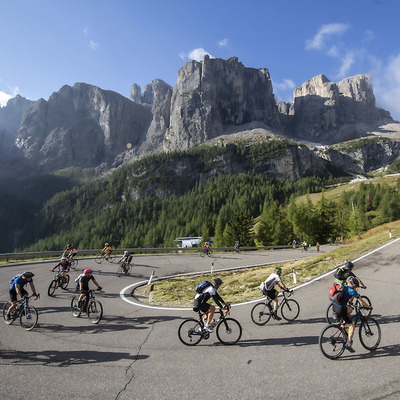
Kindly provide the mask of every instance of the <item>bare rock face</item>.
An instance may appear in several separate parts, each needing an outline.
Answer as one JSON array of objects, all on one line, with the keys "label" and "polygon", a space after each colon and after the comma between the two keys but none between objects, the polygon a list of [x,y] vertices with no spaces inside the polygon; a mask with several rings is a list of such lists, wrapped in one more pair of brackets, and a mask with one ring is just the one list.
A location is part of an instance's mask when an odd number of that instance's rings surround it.
[{"label": "bare rock face", "polygon": [[28,160],[36,162],[42,172],[73,166],[84,167],[95,167],[102,163],[111,163],[116,155],[131,147],[139,146],[144,140],[152,118],[151,111],[148,107],[135,103],[115,92],[102,90],[96,87],[82,83],[78,83],[71,87],[66,85],[57,92],[52,94],[47,102],[42,99],[36,102],[32,106],[25,114],[18,133],[16,144]]},{"label": "bare rock face", "polygon": [[260,69],[245,68],[235,56],[227,60],[215,59],[205,56],[203,62],[191,61],[179,69],[177,83],[172,93],[170,126],[164,141],[165,150],[184,149],[197,145],[222,134],[225,130],[234,128],[239,131],[241,125],[254,121],[259,121],[270,127],[276,128],[280,126],[278,111],[272,90],[272,85],[268,70],[264,68]]},{"label": "bare rock face", "polygon": [[389,113],[375,107],[375,99],[371,84],[371,77],[366,74],[360,74],[343,80],[338,83],[331,82],[325,75],[319,75],[305,82],[294,91],[294,115],[290,122],[288,130],[290,135],[301,139],[322,143],[335,143],[364,136],[368,130],[381,124],[393,121]]},{"label": "bare rock face", "polygon": [[0,109],[0,155],[2,160],[15,156],[15,148],[14,144],[21,121],[24,113],[34,102],[18,95],[16,97],[9,100],[6,106]]}]

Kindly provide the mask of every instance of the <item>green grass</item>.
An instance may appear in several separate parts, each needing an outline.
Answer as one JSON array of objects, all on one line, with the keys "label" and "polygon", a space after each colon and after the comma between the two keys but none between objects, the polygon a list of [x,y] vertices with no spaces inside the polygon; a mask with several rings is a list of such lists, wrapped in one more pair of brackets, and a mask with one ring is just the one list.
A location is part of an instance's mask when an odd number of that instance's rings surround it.
[{"label": "green grass", "polygon": [[[358,181],[354,181],[336,186],[330,189],[325,189],[324,194],[325,198],[327,202],[333,201],[335,202],[339,200],[341,196],[344,191],[352,191],[350,190],[358,191],[361,183],[368,184],[368,183],[379,184],[385,183],[390,186],[396,186],[398,180],[400,176],[397,174],[396,175],[376,176],[372,178],[366,180]],[[321,199],[321,192],[309,194],[311,200],[314,204]],[[305,195],[296,197],[296,202],[305,202],[307,195]]]},{"label": "green grass", "polygon": [[[277,265],[283,268],[282,279],[289,287],[293,287],[293,267],[297,274],[297,285],[307,282],[330,271],[343,264],[347,260],[353,260],[366,253],[386,243],[390,240],[388,232],[391,228],[392,239],[400,235],[400,220],[374,228],[358,238],[352,238],[342,245],[326,253],[319,254],[306,259],[285,263],[280,263],[259,267],[223,272],[196,275],[155,281],[152,304],[173,307],[191,307],[195,294],[195,288],[200,281],[212,279],[218,275],[224,282],[219,291],[224,300],[234,304],[261,298],[261,292],[258,287],[268,276]],[[134,294],[137,299],[147,302],[150,288],[146,285],[136,289]]]}]

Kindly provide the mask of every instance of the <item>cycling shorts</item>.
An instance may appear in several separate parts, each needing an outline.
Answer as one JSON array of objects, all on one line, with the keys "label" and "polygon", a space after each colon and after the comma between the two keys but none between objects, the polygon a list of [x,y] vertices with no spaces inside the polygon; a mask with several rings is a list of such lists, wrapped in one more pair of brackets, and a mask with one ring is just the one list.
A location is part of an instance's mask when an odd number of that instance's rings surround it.
[{"label": "cycling shorts", "polygon": [[347,323],[351,323],[350,324],[353,322],[352,319],[348,313],[348,309],[347,305],[345,305],[333,304],[333,311],[337,316],[339,320],[342,319]]},{"label": "cycling shorts", "polygon": [[274,300],[277,296],[278,292],[275,289],[267,290],[264,287],[263,292],[263,293],[266,297],[267,296],[272,300]]},{"label": "cycling shorts", "polygon": [[[15,289],[11,289],[10,291],[9,289],[10,298],[11,302],[16,302],[18,300],[18,296],[16,291]],[[28,295],[28,293],[25,289],[21,289],[22,298],[23,297],[27,295]]]},{"label": "cycling shorts", "polygon": [[212,306],[208,303],[206,302],[201,302],[197,299],[195,299],[194,302],[193,307],[193,311],[197,312],[200,311],[204,312],[205,313],[209,311],[209,308]]}]

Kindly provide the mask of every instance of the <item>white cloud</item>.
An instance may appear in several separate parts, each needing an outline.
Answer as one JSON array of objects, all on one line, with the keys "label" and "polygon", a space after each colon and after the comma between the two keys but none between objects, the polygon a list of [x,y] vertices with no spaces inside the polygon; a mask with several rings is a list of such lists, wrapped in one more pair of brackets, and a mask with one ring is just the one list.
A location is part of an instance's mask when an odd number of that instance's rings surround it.
[{"label": "white cloud", "polygon": [[274,92],[278,99],[281,100],[292,102],[293,100],[293,91],[297,85],[292,80],[288,79],[284,79],[280,82],[277,82],[273,81],[273,86]]},{"label": "white cloud", "polygon": [[89,44],[89,48],[94,51],[96,51],[98,49],[99,45],[98,43],[92,40],[90,40]]},{"label": "white cloud", "polygon": [[334,46],[331,46],[327,53],[327,55],[335,58],[339,57],[339,50],[337,46],[336,45],[332,45]]},{"label": "white cloud", "polygon": [[321,50],[325,48],[326,42],[330,36],[335,35],[339,35],[343,33],[350,28],[350,24],[337,23],[332,24],[328,24],[322,25],[316,35],[311,39],[306,40],[305,46],[306,50]]},{"label": "white cloud", "polygon": [[198,48],[194,49],[188,53],[187,54],[183,52],[179,53],[179,57],[184,60],[185,59],[195,60],[198,61],[202,61],[205,55],[209,55],[211,58],[215,58],[212,55],[202,48]]},{"label": "white cloud", "polygon": [[364,40],[364,42],[368,42],[374,40],[375,38],[375,33],[370,30],[368,30],[364,32],[363,42]]},{"label": "white cloud", "polygon": [[377,106],[390,111],[393,118],[400,121],[400,53],[390,59],[386,65],[379,61],[375,61],[376,70],[372,72],[373,78],[374,93],[376,98]]},{"label": "white cloud", "polygon": [[223,39],[218,42],[218,46],[221,47],[226,47],[228,44],[228,39],[225,38]]},{"label": "white cloud", "polygon": [[17,87],[13,87],[15,88],[10,88],[10,90],[11,94],[6,92],[0,91],[0,107],[5,107],[9,99],[13,98],[14,97],[19,93],[19,88]]},{"label": "white cloud", "polygon": [[350,51],[348,51],[342,60],[342,62],[341,66],[337,75],[338,76],[336,77],[341,79],[347,76],[351,67],[355,62],[356,56],[354,52]]}]

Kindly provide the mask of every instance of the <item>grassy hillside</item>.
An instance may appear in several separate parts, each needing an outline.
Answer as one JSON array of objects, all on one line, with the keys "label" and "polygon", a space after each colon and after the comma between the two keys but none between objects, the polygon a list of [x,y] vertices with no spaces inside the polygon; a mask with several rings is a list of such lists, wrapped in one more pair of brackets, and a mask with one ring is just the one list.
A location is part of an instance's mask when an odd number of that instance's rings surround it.
[{"label": "grassy hillside", "polygon": [[[174,307],[192,307],[195,292],[194,290],[198,283],[205,280],[212,280],[215,276],[221,277],[224,283],[219,292],[224,300],[234,304],[261,298],[261,292],[258,287],[278,265],[283,269],[282,279],[289,287],[293,287],[293,267],[297,273],[297,285],[307,282],[314,278],[330,271],[343,264],[347,260],[352,260],[386,243],[390,240],[388,233],[390,228],[393,239],[400,236],[400,220],[374,228],[359,237],[348,240],[341,246],[332,248],[329,252],[316,255],[310,258],[279,264],[267,265],[260,267],[223,272],[216,272],[212,274],[202,274],[178,278],[155,281],[152,304]],[[135,290],[135,296],[139,301],[148,302],[149,286],[143,286]]]}]

